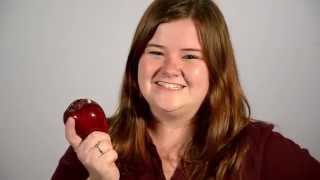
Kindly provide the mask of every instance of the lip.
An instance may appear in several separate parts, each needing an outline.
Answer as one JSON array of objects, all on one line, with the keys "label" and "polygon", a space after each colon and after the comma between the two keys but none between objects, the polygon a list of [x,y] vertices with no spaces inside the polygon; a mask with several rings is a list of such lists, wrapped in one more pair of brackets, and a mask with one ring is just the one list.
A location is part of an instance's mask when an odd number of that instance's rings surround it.
[{"label": "lip", "polygon": [[161,81],[154,81],[154,85],[155,84],[160,87],[173,90],[180,90],[186,87],[187,86],[181,83],[173,82],[163,81],[159,80]]}]

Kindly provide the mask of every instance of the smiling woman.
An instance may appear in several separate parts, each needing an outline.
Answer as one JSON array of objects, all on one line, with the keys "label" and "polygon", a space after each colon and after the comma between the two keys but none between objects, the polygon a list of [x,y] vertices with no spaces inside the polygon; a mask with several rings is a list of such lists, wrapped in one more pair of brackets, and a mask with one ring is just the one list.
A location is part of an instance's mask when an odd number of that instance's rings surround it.
[{"label": "smiling woman", "polygon": [[[138,67],[138,83],[142,94],[150,106],[151,111],[157,119],[161,119],[168,123],[173,123],[172,118],[176,117],[182,122],[189,122],[197,111],[208,92],[209,82],[208,71],[205,60],[203,60],[202,50],[195,26],[191,18],[160,24],[153,37],[148,43],[146,48],[140,59]],[[160,117],[165,112],[171,112],[171,119]]]},{"label": "smiling woman", "polygon": [[253,180],[276,179],[320,179],[320,164],[304,150],[290,140],[273,131],[273,125],[253,120],[250,115],[250,108],[239,81],[232,45],[224,18],[217,6],[211,0],[154,0],[144,14],[137,28],[127,61],[120,97],[120,104],[116,113],[111,117],[109,134],[102,132],[94,132],[82,140],[75,132],[73,119],[68,120],[66,124],[66,137],[71,146],[61,159],[52,179],[97,179],[106,180],[121,179],[125,180],[134,179],[171,179],[175,180],[190,179],[208,179],[221,180],[240,179]]}]

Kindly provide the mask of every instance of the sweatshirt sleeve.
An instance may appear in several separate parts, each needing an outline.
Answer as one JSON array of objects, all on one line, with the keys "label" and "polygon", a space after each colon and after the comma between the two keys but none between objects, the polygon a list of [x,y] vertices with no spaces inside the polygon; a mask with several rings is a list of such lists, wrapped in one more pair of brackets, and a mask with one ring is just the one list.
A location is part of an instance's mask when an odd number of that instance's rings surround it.
[{"label": "sweatshirt sleeve", "polygon": [[302,148],[291,140],[284,137],[280,134],[276,132],[272,132],[265,142],[263,153],[261,175],[262,179],[267,180],[301,180],[320,180],[320,163],[316,159],[311,156],[307,150]]},{"label": "sweatshirt sleeve", "polygon": [[69,146],[67,150],[63,156],[62,156],[56,169],[52,176],[51,180],[69,180],[73,179],[78,180],[86,180],[88,176],[88,172],[79,160],[76,154],[71,146]]}]

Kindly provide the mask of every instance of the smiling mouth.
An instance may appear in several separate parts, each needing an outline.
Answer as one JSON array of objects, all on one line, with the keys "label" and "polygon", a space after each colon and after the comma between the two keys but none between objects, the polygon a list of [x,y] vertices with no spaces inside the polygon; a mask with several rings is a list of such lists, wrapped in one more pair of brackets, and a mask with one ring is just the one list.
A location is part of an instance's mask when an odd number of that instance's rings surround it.
[{"label": "smiling mouth", "polygon": [[185,88],[183,87],[187,87],[185,86],[180,84],[165,82],[161,81],[157,81],[156,84],[167,89],[174,90],[179,90]]}]

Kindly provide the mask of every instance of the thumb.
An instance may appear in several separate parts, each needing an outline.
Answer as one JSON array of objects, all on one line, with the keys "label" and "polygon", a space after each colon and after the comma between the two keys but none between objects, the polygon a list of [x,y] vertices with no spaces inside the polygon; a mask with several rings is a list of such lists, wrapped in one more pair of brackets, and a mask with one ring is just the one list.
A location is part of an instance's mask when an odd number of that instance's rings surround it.
[{"label": "thumb", "polygon": [[80,144],[81,144],[82,140],[82,138],[76,133],[75,126],[75,119],[71,117],[70,116],[67,120],[67,122],[65,124],[65,136],[70,145],[74,148],[75,151]]}]

